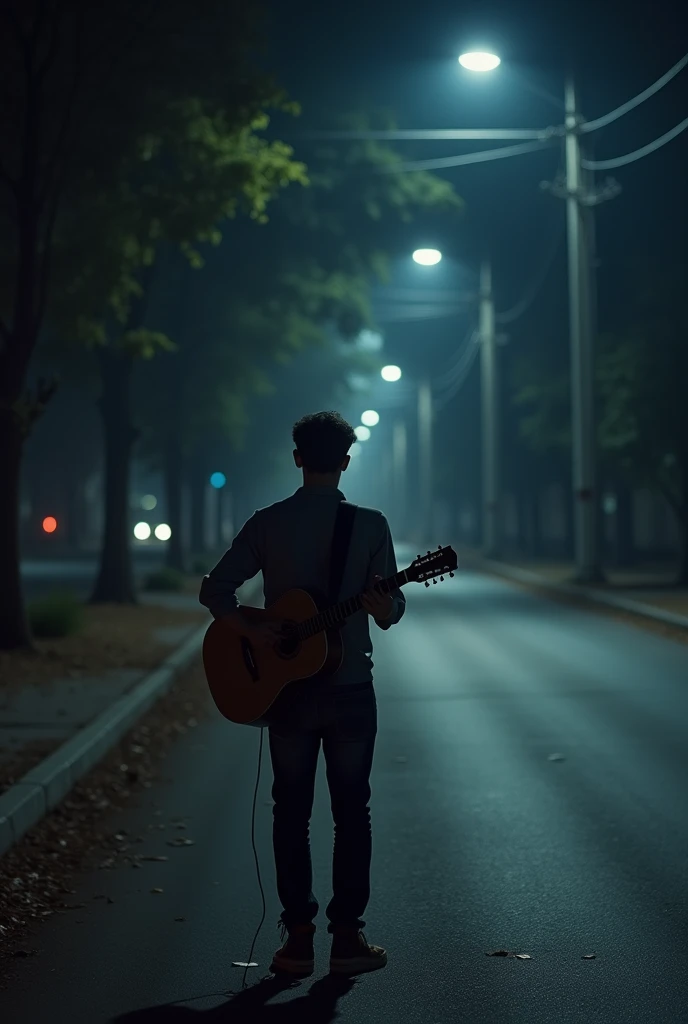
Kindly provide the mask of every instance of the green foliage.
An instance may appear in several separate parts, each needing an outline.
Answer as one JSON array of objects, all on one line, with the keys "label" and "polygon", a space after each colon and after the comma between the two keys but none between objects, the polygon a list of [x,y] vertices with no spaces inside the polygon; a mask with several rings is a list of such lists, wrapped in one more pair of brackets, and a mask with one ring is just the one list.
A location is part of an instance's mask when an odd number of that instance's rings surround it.
[{"label": "green foliage", "polygon": [[165,567],[147,576],[145,584],[145,589],[149,591],[182,591],[185,585],[186,579],[183,573],[169,567]]},{"label": "green foliage", "polygon": [[[609,468],[624,475],[632,485],[646,487],[662,493],[682,521],[688,521],[688,404],[685,399],[685,382],[688,378],[688,318],[684,298],[688,284],[688,268],[678,267],[638,292],[626,323],[615,333],[599,337],[595,373],[598,406],[598,442],[600,455]],[[568,375],[533,360],[524,360],[520,368],[514,401],[524,412],[519,426],[532,450],[560,449],[570,443]]]},{"label": "green foliage", "polygon": [[32,633],[39,638],[57,638],[73,634],[81,627],[83,619],[83,606],[72,592],[56,592],[42,599],[30,603],[27,607],[27,612]]}]

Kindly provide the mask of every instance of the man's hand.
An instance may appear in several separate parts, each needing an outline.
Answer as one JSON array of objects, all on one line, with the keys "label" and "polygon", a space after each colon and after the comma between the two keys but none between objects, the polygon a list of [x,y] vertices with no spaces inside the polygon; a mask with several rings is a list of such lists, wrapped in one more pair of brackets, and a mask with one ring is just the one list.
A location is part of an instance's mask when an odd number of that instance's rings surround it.
[{"label": "man's hand", "polygon": [[279,620],[266,621],[254,621],[246,631],[250,640],[258,646],[265,647],[272,647],[284,637],[283,628],[283,623]]},{"label": "man's hand", "polygon": [[[361,601],[363,608],[378,622],[383,622],[390,618],[392,614],[394,606],[392,596],[388,594],[380,594],[371,586],[362,596]],[[383,578],[377,574],[373,579],[373,584],[378,582]]]}]

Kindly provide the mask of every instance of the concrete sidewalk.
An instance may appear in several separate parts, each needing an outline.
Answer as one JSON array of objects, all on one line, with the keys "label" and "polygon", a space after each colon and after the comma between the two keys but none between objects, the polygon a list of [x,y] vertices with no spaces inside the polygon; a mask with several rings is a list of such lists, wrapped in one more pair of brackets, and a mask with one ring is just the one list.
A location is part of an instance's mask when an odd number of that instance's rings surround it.
[{"label": "concrete sidewalk", "polygon": [[595,585],[583,585],[571,582],[575,567],[571,562],[551,562],[527,560],[508,561],[484,559],[477,550],[463,548],[459,553],[460,565],[463,558],[467,565],[478,570],[488,571],[514,580],[567,596],[576,597],[670,625],[688,629],[688,588],[674,586],[674,574],[662,568],[637,568],[626,570],[605,570],[607,582]]},{"label": "concrete sidewalk", "polygon": [[[199,657],[204,635],[210,620],[208,615],[208,621],[199,628],[192,626],[169,631],[170,652],[152,673],[133,669],[114,671],[93,679],[82,680],[77,688],[71,680],[55,680],[51,686],[21,688],[6,697],[0,712],[0,753],[13,754],[24,745],[41,741],[50,752],[17,782],[0,795],[0,857],[63,799],[79,779],[99,761],[172,684],[178,675]],[[198,599],[187,593],[141,595],[141,601],[179,608],[198,607]],[[262,605],[262,579],[260,575],[238,591],[239,599],[248,604]]]}]

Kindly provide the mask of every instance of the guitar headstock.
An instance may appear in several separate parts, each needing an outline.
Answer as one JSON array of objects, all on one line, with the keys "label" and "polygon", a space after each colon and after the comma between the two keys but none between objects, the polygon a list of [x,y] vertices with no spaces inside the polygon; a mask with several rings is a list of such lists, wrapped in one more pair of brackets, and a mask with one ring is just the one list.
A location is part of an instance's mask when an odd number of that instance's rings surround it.
[{"label": "guitar headstock", "polygon": [[428,551],[427,555],[418,556],[406,571],[408,579],[415,582],[424,582],[427,587],[431,578],[436,585],[438,575],[442,581],[446,572],[452,577],[458,566],[458,556],[451,546],[441,547],[434,551]]}]

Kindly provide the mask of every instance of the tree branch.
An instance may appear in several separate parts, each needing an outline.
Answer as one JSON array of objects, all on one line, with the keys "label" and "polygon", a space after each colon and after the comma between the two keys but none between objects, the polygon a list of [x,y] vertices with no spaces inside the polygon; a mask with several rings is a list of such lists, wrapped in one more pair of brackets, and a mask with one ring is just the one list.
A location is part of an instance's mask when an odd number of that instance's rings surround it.
[{"label": "tree branch", "polygon": [[[67,97],[62,122],[58,130],[57,139],[54,149],[47,162],[48,167],[59,167],[62,154],[65,148],[69,132],[74,105],[79,86],[83,77],[84,63],[82,56],[83,33],[84,29],[82,10],[81,14],[75,14],[76,20],[74,39],[74,49],[75,71]],[[44,188],[39,195],[39,202],[43,203],[47,201],[51,183],[50,173],[48,173]]]}]

